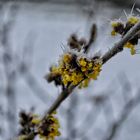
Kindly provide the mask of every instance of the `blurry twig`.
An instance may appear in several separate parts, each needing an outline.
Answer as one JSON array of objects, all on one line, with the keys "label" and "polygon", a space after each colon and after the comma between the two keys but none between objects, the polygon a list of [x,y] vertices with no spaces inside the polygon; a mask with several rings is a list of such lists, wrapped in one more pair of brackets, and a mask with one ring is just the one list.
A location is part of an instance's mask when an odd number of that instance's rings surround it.
[{"label": "blurry twig", "polygon": [[140,103],[140,88],[137,92],[136,96],[130,99],[129,100],[124,107],[121,112],[119,119],[112,124],[109,130],[109,133],[107,137],[103,139],[106,140],[113,140],[116,136],[121,127],[125,121],[129,116],[134,108]]},{"label": "blurry twig", "polygon": [[[85,118],[81,124],[82,125],[78,125],[80,126],[76,128],[75,129],[78,130],[76,137],[77,136],[76,138],[83,139],[86,137],[88,137],[87,133],[88,135],[89,131],[93,130],[92,129],[92,128],[96,122],[96,119],[97,121],[99,114],[100,116],[101,109],[101,105],[97,106],[96,105],[94,111],[93,109],[87,114]],[[90,125],[90,129],[87,129],[85,132],[85,129],[89,127]],[[74,128],[73,130],[74,132]]]},{"label": "blurry twig", "polygon": [[67,139],[65,140],[74,140],[76,138],[77,130],[78,129],[73,130],[74,125],[75,127],[76,121],[76,112],[75,112],[77,108],[76,109],[78,102],[78,96],[79,95],[75,94],[71,96],[68,110],[67,111],[67,131],[68,135],[67,133]]},{"label": "blurry twig", "polygon": [[[31,31],[28,35],[26,41],[25,39],[26,44],[24,45],[23,54],[22,52],[22,57],[23,57],[21,61],[20,62],[18,58],[17,60],[19,61],[17,67],[18,67],[17,70],[19,72],[20,76],[22,76],[24,80],[32,91],[33,91],[34,95],[41,101],[46,104],[48,104],[49,101],[51,101],[49,97],[50,97],[50,94],[45,91],[32,73],[31,73],[30,69],[33,58],[34,45],[35,41],[36,34],[32,32]],[[19,57],[18,55],[17,58]]]},{"label": "blurry twig", "polygon": [[12,50],[9,41],[9,34],[12,28],[17,14],[18,6],[14,4],[10,5],[8,5],[9,11],[8,15],[9,17],[8,21],[3,21],[3,24],[1,24],[0,40],[3,47],[4,52],[3,55],[3,64],[5,73],[6,81],[6,88],[5,92],[7,99],[8,106],[7,115],[8,122],[9,128],[9,136],[10,138],[14,136],[16,133],[16,93],[15,89],[16,81],[16,74],[14,69],[13,56]]},{"label": "blurry twig", "polygon": [[[122,92],[123,96],[125,102],[129,100],[131,98],[132,94],[132,86],[127,77],[125,74],[126,73],[121,73],[118,77],[119,82],[122,88]],[[122,77],[123,77],[123,78],[122,79]]]},{"label": "blurry twig", "polygon": [[26,63],[22,62],[24,63],[21,62],[19,67],[19,71],[20,73],[23,77],[27,84],[33,92],[38,98],[39,99],[44,103],[47,104],[49,103],[47,102],[51,100],[46,97],[51,94],[46,93],[46,91],[44,90],[43,89],[32,73],[31,73],[29,69],[28,71],[28,65],[27,67]]},{"label": "blurry twig", "polygon": [[94,42],[96,38],[97,34],[97,29],[96,24],[93,24],[90,31],[90,37],[88,43],[84,48],[84,52],[86,52],[87,53]]}]

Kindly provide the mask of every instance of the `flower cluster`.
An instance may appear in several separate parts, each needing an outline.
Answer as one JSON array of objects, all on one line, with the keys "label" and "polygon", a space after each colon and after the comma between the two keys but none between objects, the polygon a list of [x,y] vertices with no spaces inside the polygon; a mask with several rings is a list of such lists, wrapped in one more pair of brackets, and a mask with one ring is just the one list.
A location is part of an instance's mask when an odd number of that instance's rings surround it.
[{"label": "flower cluster", "polygon": [[[36,123],[34,123],[34,120],[37,116],[31,113],[27,113],[23,111],[21,112],[20,113],[20,119],[21,131],[20,129],[18,140],[22,140],[31,139],[31,140],[35,138],[33,137],[35,137],[37,133],[35,132],[36,130],[35,131]],[[28,135],[30,135],[29,137],[28,139]]]},{"label": "flower cluster", "polygon": [[91,58],[87,57],[87,53],[90,47],[94,41],[96,37],[96,35],[97,29],[95,24],[92,25],[90,32],[90,36],[88,41],[84,38],[79,38],[74,34],[72,34],[68,40],[68,44],[69,50],[65,52],[62,56],[59,61],[59,64],[50,68],[50,72],[51,73],[47,74],[46,78],[48,82],[54,82],[56,86],[60,85],[64,89],[69,87],[70,85],[75,86],[79,85],[79,88],[83,87],[87,87],[90,80],[92,79],[96,80],[101,70],[102,65],[102,61],[100,57],[101,56],[95,56]]},{"label": "flower cluster", "polygon": [[80,87],[84,87],[88,86],[90,79],[92,79],[96,80],[101,70],[102,65],[102,61],[100,58],[96,57],[90,59],[85,56],[81,56],[77,53],[72,52],[68,52],[64,54],[59,62],[59,65],[57,66],[52,66],[49,73],[47,78],[49,82],[50,82],[54,81],[56,85],[61,85],[65,87],[68,87],[70,84],[75,85],[79,84],[81,82]]},{"label": "flower cluster", "polygon": [[38,134],[39,136],[42,140],[54,140],[56,136],[59,136],[60,134],[59,130],[58,130],[60,126],[59,123],[58,119],[53,115],[55,114],[48,115],[46,118],[40,119],[39,116],[36,115],[31,113],[25,113],[23,110],[20,114],[20,121],[21,129],[19,135],[18,140],[33,140]]},{"label": "flower cluster", "polygon": [[38,132],[41,139],[46,140],[54,140],[56,136],[60,136],[60,134],[59,130],[60,126],[58,119],[53,115],[55,114],[52,114],[48,116],[44,119],[43,120],[41,123],[41,125],[39,127],[39,132]]},{"label": "flower cluster", "polygon": [[[123,37],[134,25],[140,21],[140,18],[137,16],[133,16],[131,15],[127,17],[127,21],[123,23],[121,20],[116,20],[111,22],[112,29],[113,29],[111,33],[112,36],[117,36],[115,35],[119,34]],[[137,54],[136,53],[136,46],[134,46],[138,44],[139,34],[137,34],[127,42],[124,46],[124,48],[129,48],[131,53],[131,55]]]}]

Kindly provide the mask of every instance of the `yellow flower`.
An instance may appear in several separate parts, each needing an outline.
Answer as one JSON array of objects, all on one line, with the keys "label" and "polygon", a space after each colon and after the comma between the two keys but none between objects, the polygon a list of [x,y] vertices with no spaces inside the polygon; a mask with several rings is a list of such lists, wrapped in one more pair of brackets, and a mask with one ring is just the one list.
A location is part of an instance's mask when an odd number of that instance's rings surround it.
[{"label": "yellow flower", "polygon": [[33,119],[31,121],[32,124],[38,125],[41,121],[41,120],[37,114],[32,114]]},{"label": "yellow flower", "polygon": [[86,72],[87,70],[87,68],[85,67],[81,67],[82,72]]},{"label": "yellow flower", "polygon": [[135,48],[131,48],[130,53],[131,51],[131,55],[135,55],[136,53],[136,49]]},{"label": "yellow flower", "polygon": [[31,122],[33,123],[31,124],[36,124],[36,125],[40,123],[42,121],[38,118],[33,118]]},{"label": "yellow flower", "polygon": [[84,87],[88,87],[89,81],[89,79],[86,79],[82,82],[83,86]]},{"label": "yellow flower", "polygon": [[112,30],[111,33],[112,36],[116,36],[117,34],[118,33],[114,31],[116,30]]},{"label": "yellow flower", "polygon": [[91,62],[89,62],[88,65],[88,69],[91,69],[93,67],[93,63]]},{"label": "yellow flower", "polygon": [[27,136],[26,135],[22,135],[18,137],[18,140],[26,140],[27,138]]},{"label": "yellow flower", "polygon": [[128,42],[123,46],[126,48],[133,48],[135,46],[129,42]]},{"label": "yellow flower", "polygon": [[113,21],[112,20],[111,25],[114,29],[116,27],[121,23],[117,21]]},{"label": "yellow flower", "polygon": [[111,31],[111,35],[114,36],[118,35],[116,34],[121,34],[124,27],[123,23],[120,21],[112,21],[111,24],[113,30]]},{"label": "yellow flower", "polygon": [[55,114],[52,114],[48,116],[47,117],[43,122],[39,128],[38,132],[39,130],[39,137],[44,140],[55,140],[55,137],[60,135],[60,133],[58,129],[60,128],[60,125],[58,119],[53,115]]},{"label": "yellow flower", "polygon": [[71,61],[72,57],[70,53],[67,53],[63,55],[63,62],[65,63],[69,63]]},{"label": "yellow flower", "polygon": [[[59,79],[56,80],[61,80],[62,85],[64,85],[66,87],[70,85],[76,85],[80,83],[83,79],[84,81],[82,83],[81,85],[84,87],[87,87],[90,80],[91,79],[97,79],[97,77],[99,74],[101,70],[102,63],[101,63],[100,59],[94,60],[89,60],[88,58],[84,57],[77,58],[79,57],[69,53],[65,53],[62,58],[59,62],[59,64],[56,68],[56,66],[52,67],[51,72],[55,74],[59,73]],[[84,80],[85,78],[88,80]]]},{"label": "yellow flower", "polygon": [[[89,71],[88,73],[88,68],[86,72],[87,73],[84,73],[87,78],[80,84],[79,88],[86,87],[87,87],[91,79],[92,79],[96,80],[100,73],[102,65],[102,61],[100,60],[95,60],[94,65],[92,62],[92,71],[94,72]],[[91,69],[91,66],[90,67]]]},{"label": "yellow flower", "polygon": [[130,16],[128,19],[128,23],[133,24],[133,25],[139,22],[139,18],[134,16]]},{"label": "yellow flower", "polygon": [[58,73],[60,72],[59,68],[55,66],[52,66],[51,71],[51,72]]},{"label": "yellow flower", "polygon": [[87,64],[87,62],[85,58],[80,58],[79,62],[78,60],[80,66],[81,66],[85,67]]},{"label": "yellow flower", "polygon": [[83,74],[81,73],[75,73],[77,72],[73,73],[71,79],[72,77],[72,83],[73,85],[77,85],[83,78]]},{"label": "yellow flower", "polygon": [[84,82],[83,80],[79,86],[80,89],[83,88],[87,87],[90,81],[90,79],[85,79]]},{"label": "yellow flower", "polygon": [[124,46],[125,48],[129,48],[131,53],[131,55],[137,54],[136,53],[135,45],[134,45],[129,42],[127,42]]}]

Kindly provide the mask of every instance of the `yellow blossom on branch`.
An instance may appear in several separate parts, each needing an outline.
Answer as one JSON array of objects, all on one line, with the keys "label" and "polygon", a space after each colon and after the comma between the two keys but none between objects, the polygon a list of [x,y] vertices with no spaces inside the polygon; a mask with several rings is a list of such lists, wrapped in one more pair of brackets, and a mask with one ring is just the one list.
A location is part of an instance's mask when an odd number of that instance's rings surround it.
[{"label": "yellow blossom on branch", "polygon": [[129,48],[131,53],[131,55],[132,55],[136,54],[136,50],[134,45],[132,43],[128,42],[124,45],[125,48]]},{"label": "yellow blossom on branch", "polygon": [[140,21],[139,17],[135,16],[129,16],[127,21],[129,21],[127,22],[134,25]]},{"label": "yellow blossom on branch", "polygon": [[[53,81],[57,81],[57,80],[61,81],[60,84],[61,85],[65,86],[63,87],[68,87],[70,84],[75,85],[80,84],[78,83],[82,82],[80,86],[81,88],[83,84],[83,87],[87,87],[90,80],[92,79],[96,80],[101,70],[102,63],[98,61],[97,57],[96,59],[89,58],[85,56],[79,56],[78,54],[70,52],[68,52],[64,54],[59,61],[59,62],[58,66],[52,67],[50,73],[50,78],[51,76],[53,77],[52,80]],[[57,77],[54,77],[52,76],[56,76]]]},{"label": "yellow blossom on branch", "polygon": [[60,136],[60,132],[59,131],[60,125],[58,119],[53,115],[55,114],[50,114],[52,115],[48,115],[42,122],[40,126],[38,131],[39,135],[39,137],[43,140],[55,140],[55,137]]}]

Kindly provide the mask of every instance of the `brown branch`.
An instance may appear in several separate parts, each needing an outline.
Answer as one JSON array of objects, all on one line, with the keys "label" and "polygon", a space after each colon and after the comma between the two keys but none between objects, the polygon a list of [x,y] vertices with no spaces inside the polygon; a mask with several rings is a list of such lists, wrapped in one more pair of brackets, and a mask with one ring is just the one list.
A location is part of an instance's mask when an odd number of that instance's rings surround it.
[{"label": "brown branch", "polygon": [[114,56],[118,53],[122,51],[123,50],[123,46],[134,36],[135,36],[135,35],[140,29],[140,22],[138,23],[133,27],[129,30],[129,31],[119,42],[115,44],[113,48],[106,53],[102,58],[103,59],[103,63],[105,63]]},{"label": "brown branch", "polygon": [[[135,26],[130,29],[130,31],[128,31],[128,32],[119,42],[115,44],[113,48],[110,50],[102,57],[103,63],[104,64],[114,56],[118,53],[122,51],[123,49],[124,44],[128,42],[140,29],[140,22],[138,22]],[[66,98],[70,95],[74,88],[76,88],[81,82],[76,86],[72,86],[68,89],[66,89],[63,91],[61,93],[56,100],[52,105],[48,111],[47,114],[44,115],[50,114],[57,109]]]},{"label": "brown branch", "polygon": [[76,86],[71,86],[70,88],[66,89],[63,91],[61,93],[56,100],[52,105],[48,111],[45,116],[48,114],[50,114],[54,112],[66,98],[71,94],[73,90]]},{"label": "brown branch", "polygon": [[[119,42],[115,44],[113,48],[103,55],[102,60],[103,60],[103,64],[104,64],[114,56],[123,50],[124,43],[125,45],[131,38],[135,36],[135,35],[140,29],[140,22],[138,22],[135,26],[130,29],[127,33]],[[69,88],[64,89],[54,102],[47,112],[45,114],[43,118],[43,119],[47,117],[45,116],[47,116],[57,110],[61,104],[72,92],[84,79],[81,81],[76,85],[75,86],[71,85],[70,84]],[[109,140],[108,138],[107,140]]]}]

